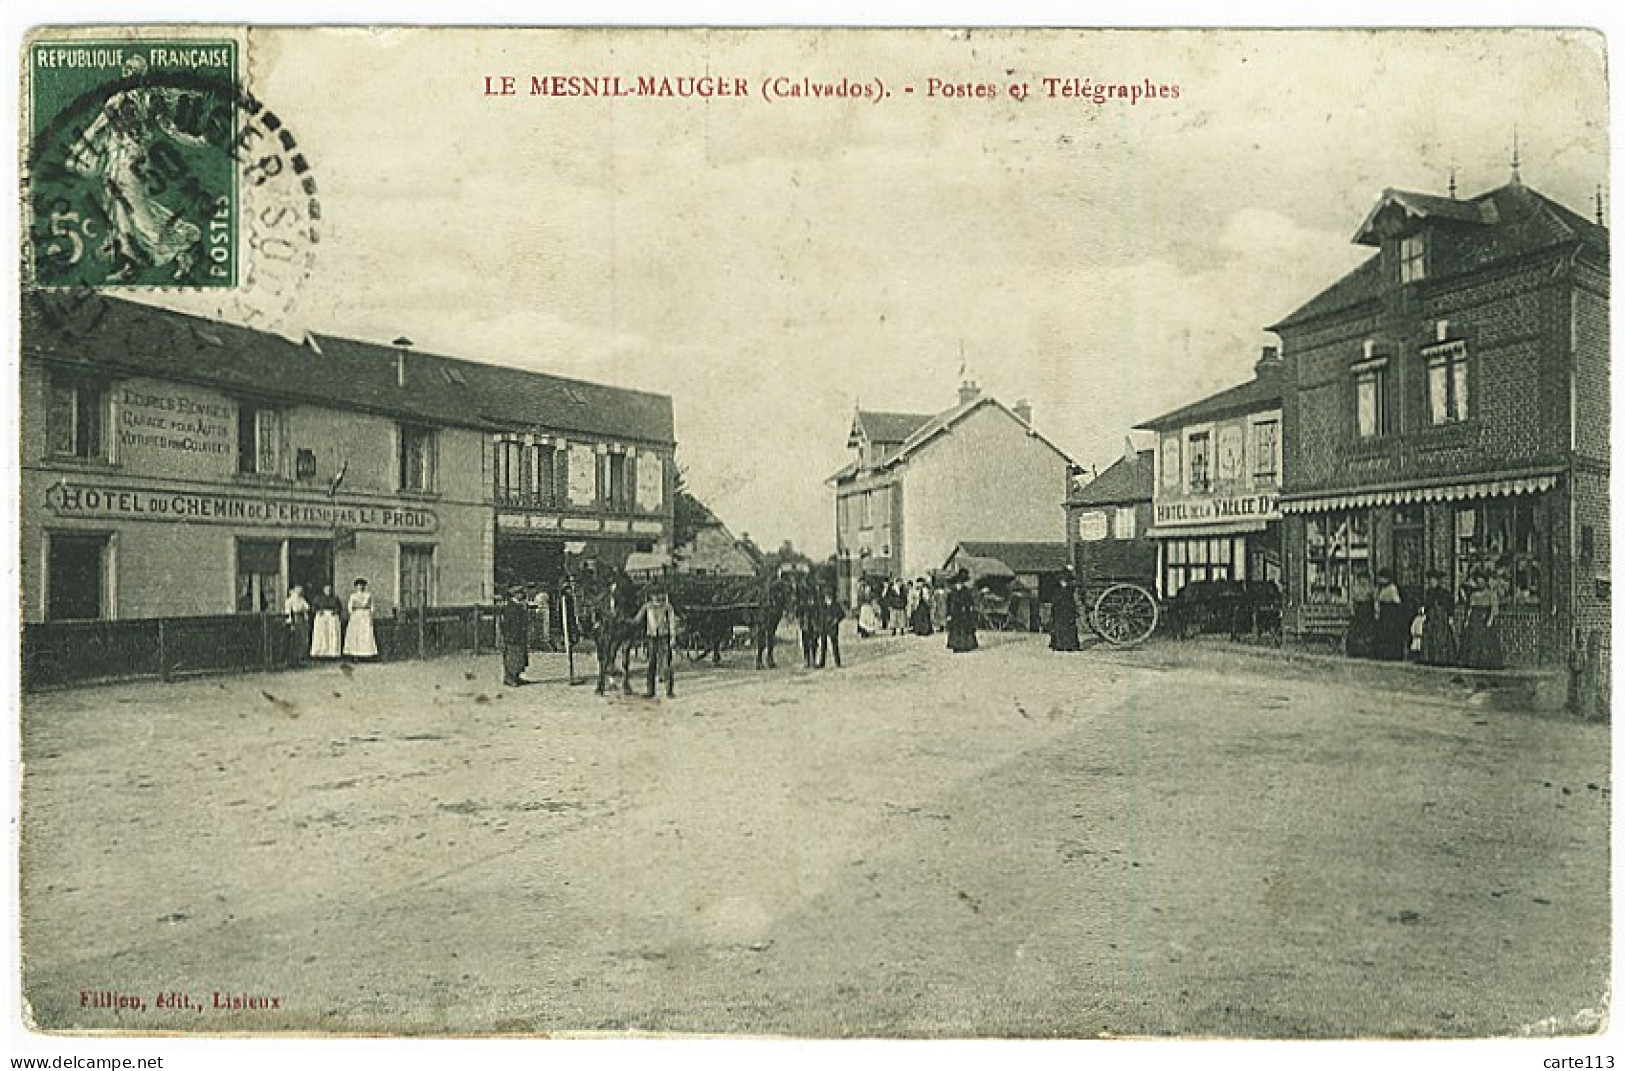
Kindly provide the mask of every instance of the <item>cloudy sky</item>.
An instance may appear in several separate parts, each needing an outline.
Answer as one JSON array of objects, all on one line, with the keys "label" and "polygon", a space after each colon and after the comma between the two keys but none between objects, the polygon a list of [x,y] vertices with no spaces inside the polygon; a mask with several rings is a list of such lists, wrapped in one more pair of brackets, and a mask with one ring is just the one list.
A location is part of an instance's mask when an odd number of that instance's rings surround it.
[{"label": "cloudy sky", "polygon": [[[932,412],[953,403],[962,353],[982,387],[1004,400],[1032,399],[1037,425],[1084,464],[1109,465],[1133,424],[1246,378],[1271,324],[1365,257],[1348,239],[1385,186],[1445,193],[1453,166],[1464,197],[1505,183],[1515,126],[1527,183],[1590,216],[1596,187],[1607,184],[1607,100],[1600,38],[1553,32],[747,32],[256,31],[250,43],[256,92],[294,129],[319,178],[324,230],[319,254],[283,329],[415,342],[418,348],[670,393],[688,482],[738,532],[827,554],[833,547],[833,498],[823,479],[845,462],[844,438],[854,406]],[[709,75],[746,78],[752,97],[698,101],[483,96],[484,77],[562,74]],[[883,83],[893,95],[880,103],[763,102],[756,88],[772,76]],[[1045,96],[1043,77],[1179,86],[1178,100],[1101,104]],[[926,98],[930,78],[1000,85],[994,101]],[[1033,89],[1023,102],[1002,89],[1015,81]]]}]

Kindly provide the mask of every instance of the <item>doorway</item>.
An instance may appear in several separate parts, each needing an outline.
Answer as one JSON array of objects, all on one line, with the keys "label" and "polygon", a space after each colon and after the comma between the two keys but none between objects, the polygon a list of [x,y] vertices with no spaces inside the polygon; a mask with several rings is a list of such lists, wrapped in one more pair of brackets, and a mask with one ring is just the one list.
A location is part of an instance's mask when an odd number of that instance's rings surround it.
[{"label": "doorway", "polygon": [[1394,509],[1391,550],[1391,566],[1395,583],[1408,603],[1418,604],[1424,587],[1426,567],[1425,514],[1422,506],[1405,506]]},{"label": "doorway", "polygon": [[86,536],[53,534],[49,538],[47,570],[48,603],[46,617],[50,620],[93,620],[103,617],[104,603],[105,555],[108,539],[105,535]]},{"label": "doorway", "polygon": [[288,587],[301,584],[308,599],[321,592],[324,586],[333,584],[333,544],[331,540],[303,540],[295,539],[288,542]]}]

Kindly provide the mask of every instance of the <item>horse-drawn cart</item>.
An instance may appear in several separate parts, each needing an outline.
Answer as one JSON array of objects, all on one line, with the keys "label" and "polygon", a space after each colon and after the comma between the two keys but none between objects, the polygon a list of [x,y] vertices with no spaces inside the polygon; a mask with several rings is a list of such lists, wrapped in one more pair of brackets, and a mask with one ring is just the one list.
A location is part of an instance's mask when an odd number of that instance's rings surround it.
[{"label": "horse-drawn cart", "polygon": [[677,574],[670,581],[671,600],[680,624],[673,646],[694,662],[710,657],[713,662],[721,662],[722,651],[750,646],[753,641],[753,629],[761,608],[761,584],[755,577]]},{"label": "horse-drawn cart", "polygon": [[1157,599],[1149,589],[1133,581],[1104,581],[1084,586],[1081,593],[1084,620],[1095,634],[1113,646],[1126,647],[1137,645],[1151,636],[1157,627],[1162,615]]}]

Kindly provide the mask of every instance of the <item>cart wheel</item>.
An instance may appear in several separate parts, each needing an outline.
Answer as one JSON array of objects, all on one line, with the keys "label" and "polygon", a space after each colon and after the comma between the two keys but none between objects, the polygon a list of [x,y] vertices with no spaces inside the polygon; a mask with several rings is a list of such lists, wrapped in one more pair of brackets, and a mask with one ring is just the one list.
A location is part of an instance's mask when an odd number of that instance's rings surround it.
[{"label": "cart wheel", "polygon": [[1115,584],[1103,591],[1095,603],[1091,621],[1096,632],[1110,644],[1122,647],[1132,646],[1142,642],[1154,632],[1159,618],[1156,601],[1149,591],[1135,584]]}]

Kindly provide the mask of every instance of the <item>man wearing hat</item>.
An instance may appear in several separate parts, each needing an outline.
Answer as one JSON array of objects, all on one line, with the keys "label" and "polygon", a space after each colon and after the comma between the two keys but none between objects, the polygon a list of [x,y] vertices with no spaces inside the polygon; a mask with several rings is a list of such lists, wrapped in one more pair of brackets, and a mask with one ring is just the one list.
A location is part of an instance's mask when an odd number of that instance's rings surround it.
[{"label": "man wearing hat", "polygon": [[526,601],[524,587],[515,585],[509,589],[507,600],[500,613],[500,624],[503,659],[504,684],[508,686],[518,686],[524,683],[522,675],[528,664],[530,610]]}]

